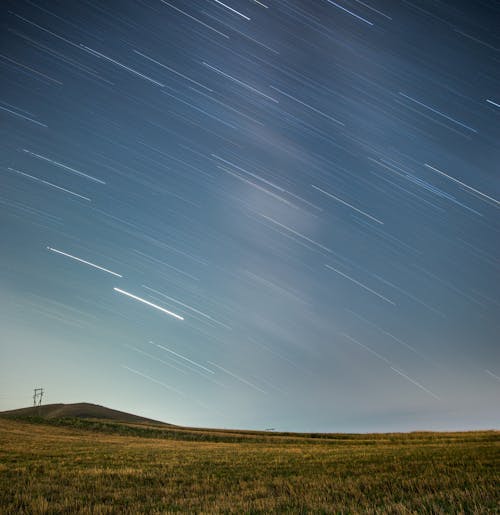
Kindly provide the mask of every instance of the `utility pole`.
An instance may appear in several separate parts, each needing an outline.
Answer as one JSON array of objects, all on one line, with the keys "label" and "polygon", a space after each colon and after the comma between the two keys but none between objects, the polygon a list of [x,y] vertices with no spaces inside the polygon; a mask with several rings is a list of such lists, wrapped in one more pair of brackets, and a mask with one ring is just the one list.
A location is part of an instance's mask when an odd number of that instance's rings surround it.
[{"label": "utility pole", "polygon": [[36,409],[38,406],[38,414],[40,417],[41,413],[41,407],[44,390],[43,388],[34,388],[33,400],[34,404],[33,405]]}]

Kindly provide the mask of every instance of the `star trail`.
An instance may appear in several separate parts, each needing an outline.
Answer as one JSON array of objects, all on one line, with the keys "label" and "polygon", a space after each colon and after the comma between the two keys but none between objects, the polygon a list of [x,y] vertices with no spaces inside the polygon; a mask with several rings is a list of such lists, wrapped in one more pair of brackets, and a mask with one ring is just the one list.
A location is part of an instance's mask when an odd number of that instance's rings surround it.
[{"label": "star trail", "polygon": [[47,402],[92,402],[177,424],[310,431],[373,431],[490,428],[499,426],[500,204],[500,70],[499,3],[492,1],[229,0],[7,1],[1,8],[0,87],[0,270],[1,408],[28,406],[33,385],[45,387]]}]

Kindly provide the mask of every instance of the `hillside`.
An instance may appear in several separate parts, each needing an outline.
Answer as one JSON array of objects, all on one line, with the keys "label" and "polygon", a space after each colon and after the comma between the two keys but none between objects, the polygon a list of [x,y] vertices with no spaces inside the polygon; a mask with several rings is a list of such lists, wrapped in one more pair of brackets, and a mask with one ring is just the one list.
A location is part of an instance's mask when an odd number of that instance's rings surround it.
[{"label": "hillside", "polygon": [[136,425],[141,431],[131,435],[108,432],[131,427],[125,423],[113,421],[96,424],[88,419],[70,419],[75,425],[57,427],[55,419],[0,417],[0,513],[10,514],[75,513],[228,513],[355,513],[372,514],[389,513],[405,515],[412,513],[499,513],[500,503],[500,433],[496,431],[453,433],[433,433],[342,435],[325,435],[321,438],[295,434],[284,435],[247,433],[221,434],[220,430],[197,430],[197,440],[187,440],[195,436],[194,431],[155,426],[154,433],[148,426]]},{"label": "hillside", "polygon": [[53,404],[43,405],[39,407],[28,407],[0,412],[0,416],[17,417],[41,417],[47,419],[75,418],[86,419],[95,419],[129,423],[150,424],[174,427],[173,425],[120,411],[89,403],[61,404]]}]

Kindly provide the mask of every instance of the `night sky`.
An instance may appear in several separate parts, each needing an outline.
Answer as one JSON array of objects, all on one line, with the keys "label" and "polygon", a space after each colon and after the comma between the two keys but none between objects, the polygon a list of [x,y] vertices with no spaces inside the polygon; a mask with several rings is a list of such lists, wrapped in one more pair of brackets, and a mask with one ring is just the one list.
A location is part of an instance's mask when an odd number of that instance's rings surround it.
[{"label": "night sky", "polygon": [[310,431],[383,431],[425,429],[499,428],[500,424],[500,251],[500,151],[500,6],[497,1],[267,0],[200,0],[40,1],[19,0],[2,2],[0,60],[0,410],[29,405],[34,386],[46,388],[45,402],[92,402],[177,424],[200,426]]}]

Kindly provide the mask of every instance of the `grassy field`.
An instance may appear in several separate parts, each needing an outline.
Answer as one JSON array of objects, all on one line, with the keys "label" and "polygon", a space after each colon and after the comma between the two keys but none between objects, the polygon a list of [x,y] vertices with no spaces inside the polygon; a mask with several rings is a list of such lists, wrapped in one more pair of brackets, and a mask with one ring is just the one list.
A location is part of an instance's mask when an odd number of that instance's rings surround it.
[{"label": "grassy field", "polygon": [[173,428],[151,424],[128,424],[105,421],[68,419],[43,420],[34,418],[23,420],[0,418],[0,513],[163,513],[167,512],[240,513],[288,512],[293,513],[500,513],[500,432],[386,434],[374,435],[307,435]]}]

